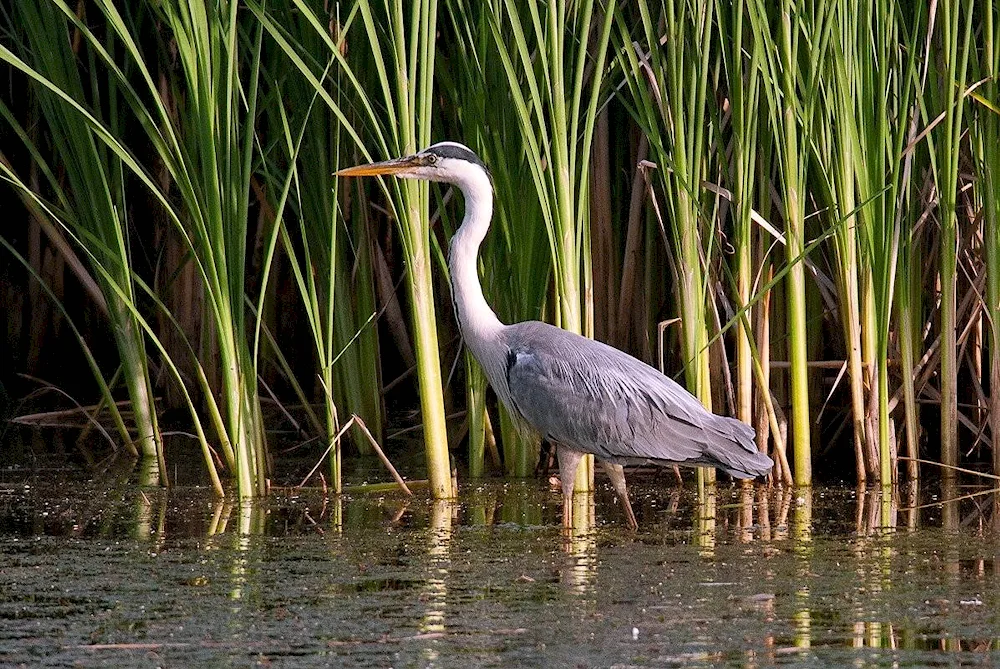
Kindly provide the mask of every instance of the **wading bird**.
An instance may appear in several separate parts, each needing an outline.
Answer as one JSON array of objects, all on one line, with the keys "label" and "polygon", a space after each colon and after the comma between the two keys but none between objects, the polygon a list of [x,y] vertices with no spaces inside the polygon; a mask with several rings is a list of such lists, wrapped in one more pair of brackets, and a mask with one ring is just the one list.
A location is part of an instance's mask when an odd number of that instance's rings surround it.
[{"label": "wading bird", "polygon": [[774,465],[769,457],[756,449],[753,429],[740,421],[710,413],[691,393],[652,367],[615,348],[542,322],[533,321],[504,325],[484,298],[477,270],[478,250],[491,224],[494,193],[489,171],[473,151],[456,142],[440,142],[411,156],[339,170],[338,176],[388,175],[454,184],[463,192],[466,216],[451,241],[448,261],[456,316],[463,339],[482,367],[493,389],[512,415],[556,445],[563,499],[563,525],[572,527],[572,497],[578,462],[588,452],[602,463],[623,505],[630,528],[638,527],[627,493],[623,464],[715,466],[737,478],[749,479],[766,473]]}]

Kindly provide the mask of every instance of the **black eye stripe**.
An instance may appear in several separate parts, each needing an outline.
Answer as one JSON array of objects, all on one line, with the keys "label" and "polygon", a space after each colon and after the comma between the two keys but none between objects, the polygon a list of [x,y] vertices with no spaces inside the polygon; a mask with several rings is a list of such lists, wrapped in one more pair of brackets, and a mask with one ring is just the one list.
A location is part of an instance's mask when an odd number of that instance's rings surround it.
[{"label": "black eye stripe", "polygon": [[484,169],[489,170],[486,166],[476,154],[467,148],[452,144],[434,145],[427,149],[426,153],[434,155],[438,157],[447,158],[460,159],[478,165]]}]

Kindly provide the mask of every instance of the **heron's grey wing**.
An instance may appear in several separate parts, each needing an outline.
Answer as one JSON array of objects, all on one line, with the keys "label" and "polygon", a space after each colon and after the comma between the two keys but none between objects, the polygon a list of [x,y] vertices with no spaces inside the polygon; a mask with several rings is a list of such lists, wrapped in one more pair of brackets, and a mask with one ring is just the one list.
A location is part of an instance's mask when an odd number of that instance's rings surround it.
[{"label": "heron's grey wing", "polygon": [[756,476],[770,467],[770,459],[756,451],[752,429],[741,422],[709,413],[687,390],[644,363],[616,349],[547,324],[532,322],[513,325],[508,339],[507,380],[511,401],[518,412],[545,437],[596,455],[599,459],[625,463],[652,460],[720,466],[737,476]]}]

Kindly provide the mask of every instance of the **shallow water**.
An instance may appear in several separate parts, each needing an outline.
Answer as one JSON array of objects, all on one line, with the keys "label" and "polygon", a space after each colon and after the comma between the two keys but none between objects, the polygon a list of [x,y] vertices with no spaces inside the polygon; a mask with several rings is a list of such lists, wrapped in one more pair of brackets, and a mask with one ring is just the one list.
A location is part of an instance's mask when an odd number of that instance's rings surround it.
[{"label": "shallow water", "polygon": [[349,495],[337,501],[314,493],[282,494],[254,507],[217,503],[199,489],[108,491],[17,483],[0,486],[0,666],[368,666],[372,667],[653,666],[948,666],[997,662],[999,545],[990,527],[993,500],[984,496],[936,506],[937,494],[901,494],[883,506],[878,495],[841,489],[747,494],[727,484],[701,500],[695,491],[651,483],[633,486],[640,531],[629,532],[608,489],[578,500],[594,525],[569,537],[559,529],[560,501],[556,491],[533,483],[468,485],[456,504],[435,504],[423,497]]}]

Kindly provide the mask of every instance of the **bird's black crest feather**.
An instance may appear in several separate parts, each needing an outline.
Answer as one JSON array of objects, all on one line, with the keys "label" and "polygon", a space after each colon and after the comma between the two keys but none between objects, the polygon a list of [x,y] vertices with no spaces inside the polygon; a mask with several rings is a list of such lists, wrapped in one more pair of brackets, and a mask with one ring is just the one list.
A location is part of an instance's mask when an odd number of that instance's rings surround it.
[{"label": "bird's black crest feather", "polygon": [[489,169],[477,155],[472,151],[464,147],[453,144],[440,144],[427,148],[426,153],[432,153],[443,158],[450,158],[464,160],[482,167],[488,173],[490,173]]}]

